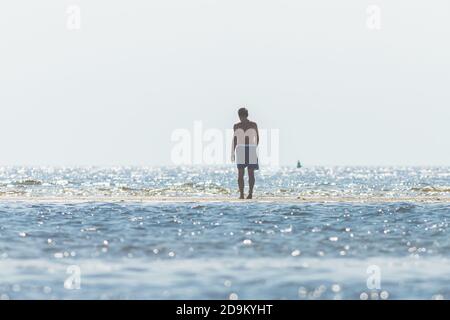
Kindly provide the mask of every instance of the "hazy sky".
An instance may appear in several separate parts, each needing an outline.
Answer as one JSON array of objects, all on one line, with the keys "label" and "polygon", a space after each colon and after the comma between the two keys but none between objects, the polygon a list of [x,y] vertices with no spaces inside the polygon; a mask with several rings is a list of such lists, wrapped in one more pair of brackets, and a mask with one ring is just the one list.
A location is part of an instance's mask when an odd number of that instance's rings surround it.
[{"label": "hazy sky", "polygon": [[[193,129],[194,120],[201,120],[205,128],[229,129],[237,119],[236,108],[247,105],[252,119],[258,122],[260,128],[280,129],[280,162],[293,165],[298,158],[308,165],[450,165],[450,42],[450,1],[446,0],[340,0],[270,0],[131,0],[123,1],[101,0],[24,0],[20,1],[2,1],[0,5],[0,165],[150,165],[171,164],[171,133],[178,128]],[[370,30],[365,23],[368,18],[366,10],[369,5],[377,5],[381,10],[381,30]],[[81,10],[81,30],[67,29],[67,7],[77,4]]]}]

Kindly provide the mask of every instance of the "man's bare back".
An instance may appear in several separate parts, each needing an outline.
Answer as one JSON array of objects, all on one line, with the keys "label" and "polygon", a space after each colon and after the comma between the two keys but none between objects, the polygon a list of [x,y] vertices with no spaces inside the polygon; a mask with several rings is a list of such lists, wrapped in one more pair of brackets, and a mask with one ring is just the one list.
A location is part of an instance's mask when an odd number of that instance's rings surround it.
[{"label": "man's bare back", "polygon": [[[259,169],[256,148],[259,143],[259,137],[258,128],[256,122],[248,120],[248,110],[242,107],[238,112],[239,117],[241,121],[234,125],[234,133],[232,149],[232,161],[235,161],[235,154],[239,155],[237,163],[238,173],[238,182],[240,195],[240,199],[244,199],[244,180],[245,168],[247,168],[249,179],[249,193],[247,199],[252,199],[255,180],[254,171]],[[238,139],[239,136],[242,139]]]},{"label": "man's bare back", "polygon": [[242,129],[244,132],[250,129],[254,129],[257,130],[257,126],[256,122],[250,121],[251,120],[247,120],[244,122],[240,122],[235,124],[233,128],[236,132],[237,129]]}]

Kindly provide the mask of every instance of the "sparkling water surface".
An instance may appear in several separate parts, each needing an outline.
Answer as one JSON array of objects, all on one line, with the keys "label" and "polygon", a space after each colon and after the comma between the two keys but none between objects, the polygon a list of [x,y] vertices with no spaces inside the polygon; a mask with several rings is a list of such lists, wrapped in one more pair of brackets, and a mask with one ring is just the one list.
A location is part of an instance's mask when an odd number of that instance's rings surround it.
[{"label": "sparkling water surface", "polygon": [[[235,198],[235,171],[231,168],[145,168],[80,168],[76,169],[28,168],[1,168],[0,174],[0,299],[226,299],[230,298],[249,299],[444,299],[450,298],[450,240],[448,226],[450,215],[450,204],[445,202],[392,201],[392,197],[449,197],[449,168],[316,168],[267,170],[257,173],[258,196],[277,195],[281,201],[260,202],[246,201],[239,202],[213,201],[216,196]],[[282,197],[312,194],[329,196],[372,195],[391,198],[391,202],[337,203],[292,202]],[[142,202],[128,200],[123,202],[71,201],[81,195],[120,195],[126,199],[136,194],[149,197],[163,195],[192,197],[192,202]],[[74,275],[80,278],[80,289],[74,289],[72,280]],[[35,201],[50,196],[59,197],[60,201]]]},{"label": "sparkling water surface", "polygon": [[[64,168],[0,167],[0,196],[35,197],[82,197],[115,196],[122,197],[181,196],[210,197],[236,194],[236,171],[234,166],[221,167],[167,167],[143,168],[137,167],[89,168]],[[350,196],[377,197],[415,197],[438,196],[450,199],[450,167],[306,167],[299,169],[293,168],[263,169],[257,172],[256,192],[259,196],[291,197],[313,196],[338,197]]]}]

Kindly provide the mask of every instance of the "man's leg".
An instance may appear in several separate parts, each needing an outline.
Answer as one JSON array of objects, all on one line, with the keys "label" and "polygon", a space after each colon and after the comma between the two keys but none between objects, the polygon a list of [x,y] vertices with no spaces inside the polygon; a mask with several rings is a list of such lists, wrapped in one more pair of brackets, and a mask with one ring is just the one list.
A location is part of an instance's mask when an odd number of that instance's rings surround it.
[{"label": "man's leg", "polygon": [[249,194],[247,198],[248,199],[252,199],[253,189],[255,182],[254,169],[252,168],[248,168],[249,184]]},{"label": "man's leg", "polygon": [[245,168],[238,168],[238,183],[240,195],[240,199],[244,199],[244,178]]}]

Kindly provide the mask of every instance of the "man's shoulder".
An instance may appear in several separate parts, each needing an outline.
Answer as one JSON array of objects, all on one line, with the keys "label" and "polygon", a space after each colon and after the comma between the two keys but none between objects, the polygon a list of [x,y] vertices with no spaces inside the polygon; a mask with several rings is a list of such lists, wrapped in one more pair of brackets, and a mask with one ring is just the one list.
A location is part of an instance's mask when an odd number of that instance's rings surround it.
[{"label": "man's shoulder", "polygon": [[241,122],[237,122],[239,123],[235,123],[234,126],[235,129],[240,128],[245,128],[245,125]]},{"label": "man's shoulder", "polygon": [[241,122],[234,124],[233,129],[235,130],[239,129],[246,130],[250,128],[257,128],[257,126],[256,122],[250,121],[249,121],[245,124],[244,124]]}]

